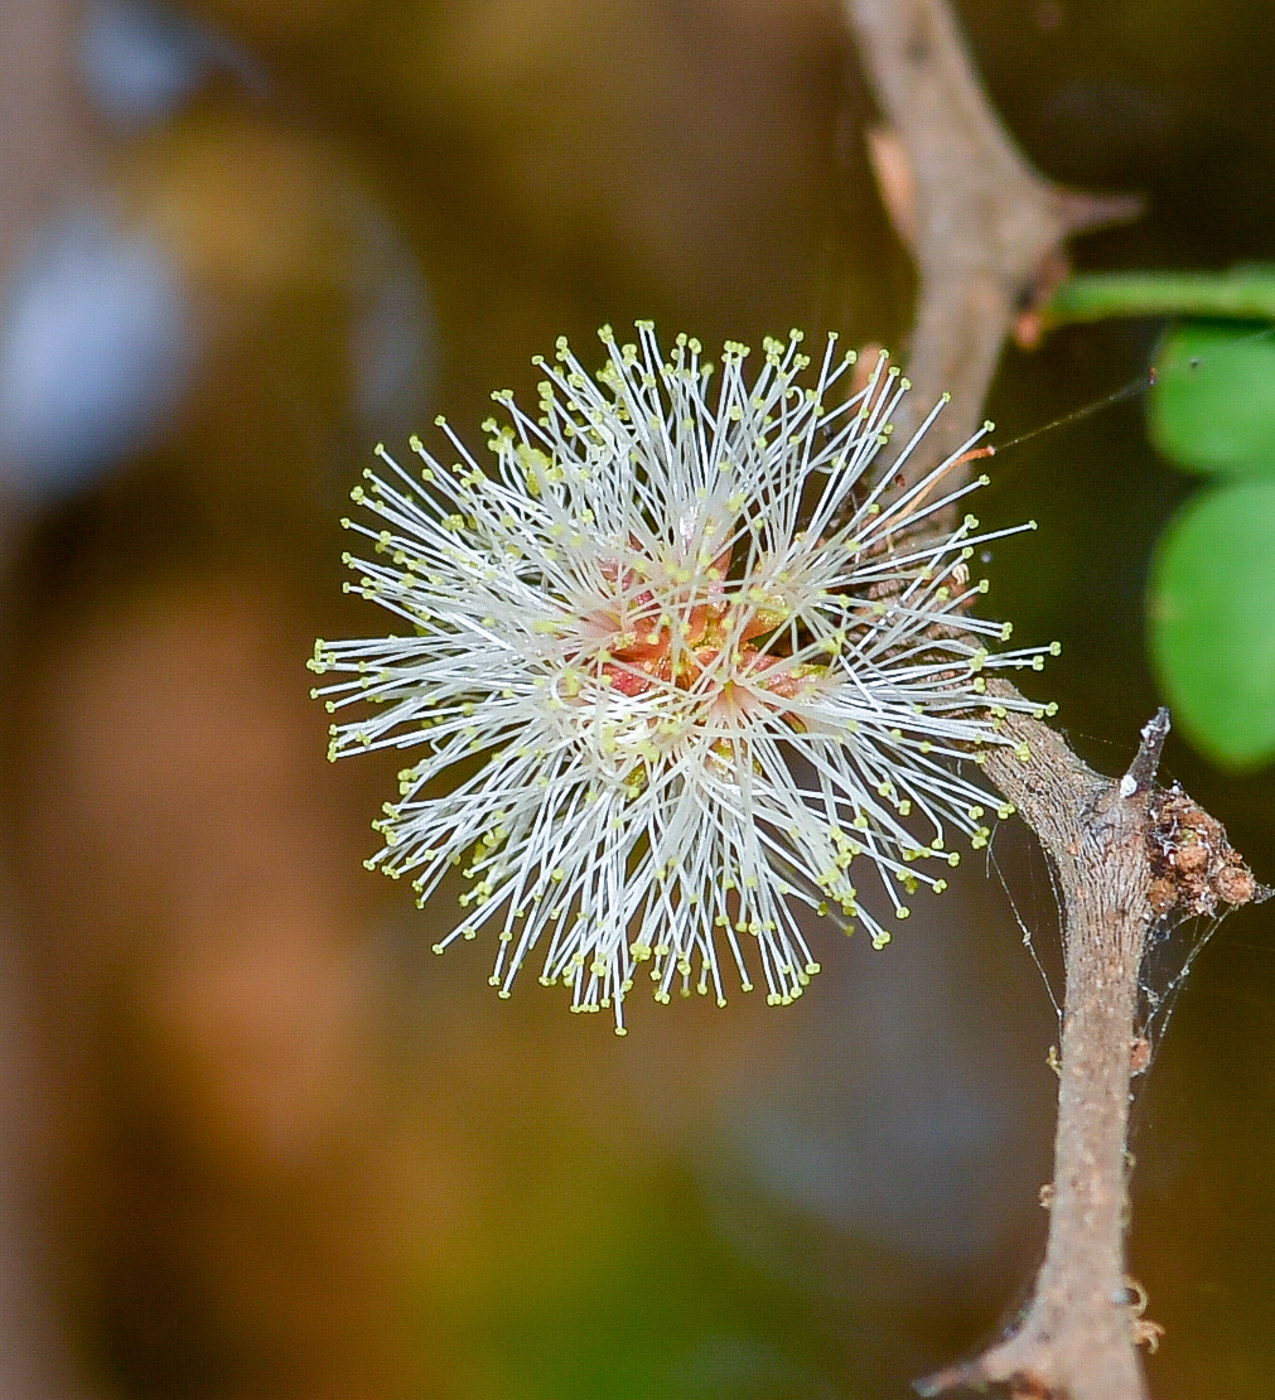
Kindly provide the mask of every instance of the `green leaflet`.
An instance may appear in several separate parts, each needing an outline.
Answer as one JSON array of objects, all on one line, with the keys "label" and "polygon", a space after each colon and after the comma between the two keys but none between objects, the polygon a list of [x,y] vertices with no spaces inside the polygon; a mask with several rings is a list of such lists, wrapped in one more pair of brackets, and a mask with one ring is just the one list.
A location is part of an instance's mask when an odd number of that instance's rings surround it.
[{"label": "green leaflet", "polygon": [[1158,450],[1179,468],[1214,479],[1218,484],[1188,502],[1171,521],[1157,547],[1148,598],[1149,643],[1162,688],[1181,727],[1199,749],[1224,767],[1252,768],[1275,759],[1275,265],[1245,265],[1223,272],[1136,272],[1077,275],[1060,286],[1045,311],[1046,324],[1151,316],[1185,317],[1165,335],[1155,358],[1156,378],[1147,403],[1148,431]]},{"label": "green leaflet", "polygon": [[1170,524],[1158,547],[1149,594],[1150,643],[1160,680],[1177,720],[1195,744],[1217,762],[1235,768],[1252,768],[1275,758],[1275,479],[1256,478],[1211,489],[1188,502]]},{"label": "green leaflet", "polygon": [[1151,438],[1158,449],[1179,467],[1201,473],[1275,473],[1275,328],[1268,323],[1190,321],[1173,328],[1163,340],[1156,360],[1157,380],[1148,397],[1148,421]]}]

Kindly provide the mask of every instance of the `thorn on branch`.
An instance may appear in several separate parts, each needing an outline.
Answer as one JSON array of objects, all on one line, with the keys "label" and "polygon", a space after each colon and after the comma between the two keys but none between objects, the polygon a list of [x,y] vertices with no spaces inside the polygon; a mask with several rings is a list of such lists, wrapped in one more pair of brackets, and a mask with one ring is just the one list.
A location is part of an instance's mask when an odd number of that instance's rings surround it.
[{"label": "thorn on branch", "polygon": [[959,1389],[985,1391],[989,1385],[998,1382],[1007,1385],[1012,1400],[1059,1400],[1058,1396],[1040,1376],[1027,1369],[1017,1369],[1005,1375],[986,1364],[986,1357],[981,1357],[972,1362],[948,1368],[913,1382],[913,1388],[921,1397],[936,1397],[948,1391]]},{"label": "thorn on branch", "polygon": [[1146,200],[1142,195],[1134,193],[1102,194],[1055,187],[1053,192],[1059,222],[1068,236],[1076,236],[1100,229],[1136,221],[1145,212]]},{"label": "thorn on branch", "polygon": [[879,124],[867,128],[866,139],[868,157],[885,209],[896,234],[911,254],[915,256],[917,244],[917,194],[915,177],[905,146],[896,129],[888,125]]},{"label": "thorn on branch", "polygon": [[1129,768],[1120,780],[1119,787],[1120,797],[1127,798],[1138,792],[1150,792],[1154,785],[1163,751],[1171,726],[1170,713],[1166,707],[1161,707],[1156,714],[1142,729],[1140,746]]}]

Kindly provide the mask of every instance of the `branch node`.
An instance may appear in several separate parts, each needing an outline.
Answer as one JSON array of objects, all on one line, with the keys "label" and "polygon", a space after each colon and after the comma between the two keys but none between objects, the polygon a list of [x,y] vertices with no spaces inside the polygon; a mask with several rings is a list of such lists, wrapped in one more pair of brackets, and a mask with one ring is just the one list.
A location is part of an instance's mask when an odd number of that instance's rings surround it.
[{"label": "branch node", "polygon": [[1258,884],[1242,857],[1232,848],[1223,825],[1198,806],[1180,787],[1153,792],[1149,805],[1150,824],[1148,834],[1151,879],[1147,896],[1154,914],[1161,917],[1173,911],[1190,916],[1214,917],[1220,905],[1236,907],[1265,900],[1272,891]]}]

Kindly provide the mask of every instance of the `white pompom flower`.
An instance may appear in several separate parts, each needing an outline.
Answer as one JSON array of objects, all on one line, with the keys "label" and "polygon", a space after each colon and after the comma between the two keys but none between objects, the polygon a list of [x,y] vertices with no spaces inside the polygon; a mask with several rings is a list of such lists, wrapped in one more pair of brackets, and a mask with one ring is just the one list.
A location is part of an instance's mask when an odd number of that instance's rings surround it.
[{"label": "white pompom flower", "polygon": [[[882,360],[858,392],[842,389],[855,358],[829,345],[808,388],[800,335],[767,343],[756,378],[746,376],[747,348],[728,342],[716,378],[695,341],[681,336],[666,360],[648,323],[638,324],[638,343],[621,346],[605,328],[606,365],[591,377],[561,340],[533,418],[499,392],[509,422],[484,424],[496,465],[485,472],[441,419],[460,461],[447,467],[414,439],[425,468],[413,476],[378,448],[385,470],[352,493],[372,522],[344,521],[371,546],[348,587],[401,619],[399,635],[316,644],[312,669],[344,678],[315,690],[334,712],[356,703],[359,717],[332,727],[332,757],[391,746],[416,758],[400,775],[400,797],[376,824],[385,845],[367,864],[411,880],[423,905],[455,865],[469,881],[462,918],[436,949],[493,925],[499,941],[491,980],[503,996],[534,953],[544,982],[569,986],[574,1010],[611,1009],[623,1034],[623,1000],[643,967],[660,1002],[693,989],[725,1002],[724,962],[748,991],[758,971],[771,1003],[790,1003],[817,970],[796,912],[799,905],[863,924],[878,947],[891,936],[873,906],[900,920],[918,887],[945,888],[928,867],[957,864],[950,833],[986,844],[988,815],[1012,810],[959,770],[1002,743],[1006,705],[1039,706],[989,697],[984,676],[992,668],[1041,667],[1049,647],[990,653],[1010,628],[969,613],[984,585],[968,577],[974,547],[1013,530],[980,533],[972,515],[934,534],[926,528],[984,479],[944,494],[942,477],[979,436],[906,491],[869,472],[907,382]],[[900,466],[916,448],[941,403],[894,460]]]}]

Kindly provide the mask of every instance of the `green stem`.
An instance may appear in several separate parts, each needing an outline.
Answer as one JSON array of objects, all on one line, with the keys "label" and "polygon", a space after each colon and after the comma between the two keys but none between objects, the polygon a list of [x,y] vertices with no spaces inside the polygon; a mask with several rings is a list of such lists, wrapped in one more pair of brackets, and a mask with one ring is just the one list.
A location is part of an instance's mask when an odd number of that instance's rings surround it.
[{"label": "green stem", "polygon": [[1073,276],[1060,286],[1044,310],[1047,321],[1054,324],[1100,320],[1115,317],[1188,316],[1244,320],[1275,320],[1275,267],[1252,267],[1221,273],[1197,272],[1147,272],[1082,274]]}]

